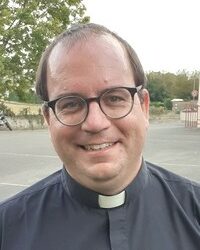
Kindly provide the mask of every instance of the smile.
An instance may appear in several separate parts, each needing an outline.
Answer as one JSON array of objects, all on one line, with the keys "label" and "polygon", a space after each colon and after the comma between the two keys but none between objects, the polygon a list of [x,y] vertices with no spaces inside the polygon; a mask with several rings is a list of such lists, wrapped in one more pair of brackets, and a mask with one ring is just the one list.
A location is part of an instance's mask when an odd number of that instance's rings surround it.
[{"label": "smile", "polygon": [[113,145],[115,144],[113,143],[105,143],[101,144],[97,144],[89,145],[82,146],[85,150],[89,151],[93,151],[102,150],[112,146]]}]

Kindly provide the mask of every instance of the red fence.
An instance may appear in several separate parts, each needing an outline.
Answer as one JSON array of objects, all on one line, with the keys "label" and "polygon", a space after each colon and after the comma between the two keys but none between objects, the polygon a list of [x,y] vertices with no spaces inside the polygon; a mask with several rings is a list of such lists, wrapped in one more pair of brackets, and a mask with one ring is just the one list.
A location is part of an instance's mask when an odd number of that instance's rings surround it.
[{"label": "red fence", "polygon": [[189,103],[191,104],[187,104],[185,108],[182,112],[184,113],[185,117],[185,127],[197,127],[198,115],[198,108],[197,104]]}]

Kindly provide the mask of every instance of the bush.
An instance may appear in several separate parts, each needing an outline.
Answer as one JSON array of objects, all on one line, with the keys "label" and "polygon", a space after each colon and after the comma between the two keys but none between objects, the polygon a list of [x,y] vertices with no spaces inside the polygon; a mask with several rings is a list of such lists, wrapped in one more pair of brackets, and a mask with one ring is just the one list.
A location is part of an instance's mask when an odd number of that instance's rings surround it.
[{"label": "bush", "polygon": [[160,101],[156,102],[151,102],[151,106],[158,107],[164,107],[164,103],[162,102],[158,102]]},{"label": "bush", "polygon": [[160,106],[161,107],[151,106],[150,107],[150,115],[161,115],[165,113],[166,112],[165,108]]},{"label": "bush", "polygon": [[172,110],[172,104],[171,99],[168,98],[164,100],[164,107],[168,110]]}]

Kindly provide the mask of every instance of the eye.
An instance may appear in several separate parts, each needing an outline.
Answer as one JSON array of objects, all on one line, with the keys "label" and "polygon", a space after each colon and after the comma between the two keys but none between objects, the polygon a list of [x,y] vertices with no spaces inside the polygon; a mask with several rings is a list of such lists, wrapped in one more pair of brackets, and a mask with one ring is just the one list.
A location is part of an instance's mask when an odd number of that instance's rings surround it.
[{"label": "eye", "polygon": [[112,103],[117,102],[124,101],[124,100],[123,96],[117,95],[108,95],[106,99],[107,99],[107,101]]},{"label": "eye", "polygon": [[77,112],[83,109],[85,105],[84,106],[84,102],[81,98],[77,97],[66,97],[61,99],[60,99],[58,103],[57,104],[57,108],[58,112],[62,112],[67,113]]},{"label": "eye", "polygon": [[63,108],[68,109],[74,109],[80,106],[79,102],[76,100],[69,100],[71,101],[67,100],[63,105],[62,109]]},{"label": "eye", "polygon": [[127,90],[119,88],[120,89],[116,89],[106,92],[103,96],[103,98],[102,98],[105,105],[113,106],[114,105],[122,105],[127,102],[128,99],[129,101],[129,92],[128,94]]}]

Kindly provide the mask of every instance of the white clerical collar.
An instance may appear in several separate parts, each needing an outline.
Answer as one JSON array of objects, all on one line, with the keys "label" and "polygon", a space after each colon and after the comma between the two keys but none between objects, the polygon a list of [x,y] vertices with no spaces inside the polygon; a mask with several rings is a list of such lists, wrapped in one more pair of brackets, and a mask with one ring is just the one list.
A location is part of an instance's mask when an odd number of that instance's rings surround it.
[{"label": "white clerical collar", "polygon": [[98,195],[98,202],[100,207],[103,208],[113,208],[123,205],[125,202],[125,191],[123,191],[118,194],[110,196]]},{"label": "white clerical collar", "polygon": [[148,183],[149,175],[146,164],[143,160],[143,162],[141,166],[141,168],[138,174],[134,180],[125,188],[125,190],[120,193],[116,195],[110,196],[103,195],[98,193],[83,186],[73,179],[68,173],[64,166],[61,175],[61,179],[65,190],[69,196],[79,202],[79,203],[89,207],[96,208],[94,209],[100,208],[104,209],[108,208],[109,209],[118,207],[124,205],[124,204],[129,202],[139,196],[144,188],[146,187]]}]

